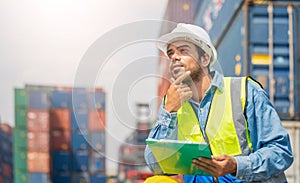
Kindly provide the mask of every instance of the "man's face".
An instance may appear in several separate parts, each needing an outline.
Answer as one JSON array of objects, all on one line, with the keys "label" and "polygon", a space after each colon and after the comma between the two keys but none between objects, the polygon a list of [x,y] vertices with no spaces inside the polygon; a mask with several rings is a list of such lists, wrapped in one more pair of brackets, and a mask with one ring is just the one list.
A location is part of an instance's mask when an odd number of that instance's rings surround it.
[{"label": "man's face", "polygon": [[203,72],[203,67],[201,66],[201,62],[199,62],[202,56],[199,58],[197,47],[192,43],[185,41],[177,41],[170,44],[169,45],[167,50],[167,54],[170,60],[171,60],[170,67],[170,71],[173,78],[175,79],[177,78],[186,71],[190,70],[191,71],[191,75],[190,75],[193,81],[198,81],[199,77]]}]

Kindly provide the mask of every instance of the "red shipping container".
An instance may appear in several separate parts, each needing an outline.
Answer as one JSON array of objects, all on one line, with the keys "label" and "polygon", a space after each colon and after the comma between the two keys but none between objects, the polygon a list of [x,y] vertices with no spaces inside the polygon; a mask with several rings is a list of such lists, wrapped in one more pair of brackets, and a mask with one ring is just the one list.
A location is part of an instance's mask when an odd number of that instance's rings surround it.
[{"label": "red shipping container", "polygon": [[90,110],[89,113],[89,120],[88,127],[90,131],[105,131],[106,123],[106,118],[105,111],[103,110]]},{"label": "red shipping container", "polygon": [[28,152],[27,155],[27,160],[28,172],[31,173],[37,172],[44,173],[49,173],[50,171],[50,158],[49,153],[39,152]]},{"label": "red shipping container", "polygon": [[70,129],[71,121],[70,110],[68,109],[58,108],[54,108],[50,110],[50,121],[51,129]]},{"label": "red shipping container", "polygon": [[49,149],[50,143],[49,132],[29,132],[27,133],[28,151],[46,152],[47,152],[51,149]]},{"label": "red shipping container", "polygon": [[51,132],[51,150],[58,151],[65,151],[70,150],[70,145],[71,135],[70,130],[54,130],[52,131]]},{"label": "red shipping container", "polygon": [[50,119],[49,118],[49,111],[47,110],[39,110],[29,109],[27,113],[27,127],[28,131],[49,131],[50,128],[49,123]]},{"label": "red shipping container", "polygon": [[5,177],[11,177],[12,175],[12,168],[9,164],[5,163],[2,163],[2,169],[4,178]]},{"label": "red shipping container", "polygon": [[0,183],[4,183],[4,179],[2,175],[0,175]]}]

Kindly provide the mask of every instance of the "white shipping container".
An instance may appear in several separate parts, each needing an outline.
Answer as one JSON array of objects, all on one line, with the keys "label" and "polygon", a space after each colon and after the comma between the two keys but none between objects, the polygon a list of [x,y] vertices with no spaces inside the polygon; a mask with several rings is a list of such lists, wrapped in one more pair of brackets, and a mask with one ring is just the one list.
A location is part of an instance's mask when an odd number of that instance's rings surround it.
[{"label": "white shipping container", "polygon": [[289,183],[299,183],[300,181],[300,121],[283,121],[282,123],[283,125],[287,130],[290,136],[291,143],[294,156],[294,161],[290,168],[285,172]]}]

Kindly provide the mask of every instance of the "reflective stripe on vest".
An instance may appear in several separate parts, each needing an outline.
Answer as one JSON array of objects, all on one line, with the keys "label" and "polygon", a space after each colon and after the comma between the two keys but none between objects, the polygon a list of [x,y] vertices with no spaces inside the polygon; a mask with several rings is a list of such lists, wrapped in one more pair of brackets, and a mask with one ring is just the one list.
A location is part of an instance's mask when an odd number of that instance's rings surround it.
[{"label": "reflective stripe on vest", "polygon": [[[225,77],[223,91],[217,89],[215,93],[211,104],[205,129],[205,136],[207,136],[206,142],[209,143],[213,155],[217,155],[226,154],[231,156],[240,155],[248,155],[252,149],[252,145],[250,139],[246,120],[243,113],[244,111],[246,100],[246,77],[233,78]],[[205,142],[205,140],[201,132],[199,122],[193,108],[189,102],[185,101],[182,106],[177,112],[178,122],[178,139],[190,141]]]}]

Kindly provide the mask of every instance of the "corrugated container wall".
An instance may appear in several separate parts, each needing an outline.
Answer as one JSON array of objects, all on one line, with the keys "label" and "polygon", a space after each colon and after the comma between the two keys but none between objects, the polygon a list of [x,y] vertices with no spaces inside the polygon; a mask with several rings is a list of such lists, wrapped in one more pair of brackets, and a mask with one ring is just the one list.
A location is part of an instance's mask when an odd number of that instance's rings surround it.
[{"label": "corrugated container wall", "polygon": [[[285,1],[268,2],[267,4],[257,4],[246,1],[238,1],[230,2],[230,0],[219,4],[217,9],[215,3],[207,0],[200,9],[195,20],[196,23],[206,28],[211,36],[218,51],[218,59],[222,67],[225,76],[239,76],[250,75],[260,82],[269,94],[270,98],[279,114],[282,120],[299,120],[300,116],[299,107],[299,102],[300,74],[299,70],[300,66],[300,47],[299,2],[288,3]],[[228,17],[223,15],[228,13]]]}]

